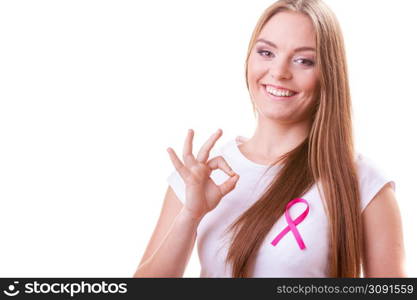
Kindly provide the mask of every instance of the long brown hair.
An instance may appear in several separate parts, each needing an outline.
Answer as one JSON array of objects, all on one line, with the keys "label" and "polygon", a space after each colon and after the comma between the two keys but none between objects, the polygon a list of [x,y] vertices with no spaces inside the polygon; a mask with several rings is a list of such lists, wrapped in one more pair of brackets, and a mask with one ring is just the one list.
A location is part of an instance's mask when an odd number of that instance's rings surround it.
[{"label": "long brown hair", "polygon": [[316,32],[317,64],[319,72],[319,87],[316,97],[316,107],[312,114],[312,124],[308,137],[298,146],[278,159],[272,165],[284,161],[283,167],[277,174],[262,196],[229,227],[228,231],[234,232],[226,261],[232,264],[232,277],[250,277],[249,266],[266,236],[278,218],[284,214],[286,203],[295,198],[300,197],[316,183],[324,203],[330,226],[328,277],[360,277],[361,271],[363,238],[360,211],[359,190],[355,163],[351,113],[351,102],[343,37],[338,21],[330,9],[321,0],[280,0],[268,7],[261,16],[252,34],[248,50],[245,67],[246,84],[249,91],[248,78],[248,60],[256,39],[270,18],[281,11],[292,11],[306,14],[311,20]]}]

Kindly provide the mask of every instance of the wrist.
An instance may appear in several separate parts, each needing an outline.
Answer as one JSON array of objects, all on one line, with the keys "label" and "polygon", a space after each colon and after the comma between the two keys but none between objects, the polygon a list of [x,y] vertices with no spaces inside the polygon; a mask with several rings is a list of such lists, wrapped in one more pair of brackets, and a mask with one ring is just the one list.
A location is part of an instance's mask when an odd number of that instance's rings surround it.
[{"label": "wrist", "polygon": [[179,214],[184,219],[191,221],[195,223],[199,223],[201,220],[203,216],[197,215],[192,212],[185,206],[183,206]]}]

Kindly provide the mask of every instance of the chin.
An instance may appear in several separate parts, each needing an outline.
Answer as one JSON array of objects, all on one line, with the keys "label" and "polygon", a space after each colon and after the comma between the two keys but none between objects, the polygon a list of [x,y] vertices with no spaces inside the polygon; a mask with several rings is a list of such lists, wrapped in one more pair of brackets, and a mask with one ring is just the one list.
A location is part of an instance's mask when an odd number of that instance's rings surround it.
[{"label": "chin", "polygon": [[259,117],[273,121],[286,122],[291,122],[293,118],[294,117],[289,114],[283,113],[282,111],[278,112],[277,111],[273,112],[269,111],[264,111],[259,114]]}]

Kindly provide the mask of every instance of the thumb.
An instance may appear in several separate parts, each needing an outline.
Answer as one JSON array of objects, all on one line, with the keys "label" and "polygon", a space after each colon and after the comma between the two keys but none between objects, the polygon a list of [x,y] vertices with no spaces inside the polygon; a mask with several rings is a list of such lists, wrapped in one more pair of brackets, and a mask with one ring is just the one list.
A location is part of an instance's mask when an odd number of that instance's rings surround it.
[{"label": "thumb", "polygon": [[239,178],[239,176],[240,175],[236,174],[231,177],[228,178],[225,182],[220,185],[219,186],[222,196],[224,196],[234,189]]}]

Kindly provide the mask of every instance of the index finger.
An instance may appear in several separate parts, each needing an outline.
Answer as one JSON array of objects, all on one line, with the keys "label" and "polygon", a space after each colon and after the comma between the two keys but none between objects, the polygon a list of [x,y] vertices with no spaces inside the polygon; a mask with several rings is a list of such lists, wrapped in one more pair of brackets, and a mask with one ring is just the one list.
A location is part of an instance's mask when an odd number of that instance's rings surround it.
[{"label": "index finger", "polygon": [[220,137],[222,134],[222,130],[220,129],[218,129],[206,142],[201,148],[197,156],[197,161],[204,162],[206,162],[209,156],[209,154],[211,150],[216,142]]}]

